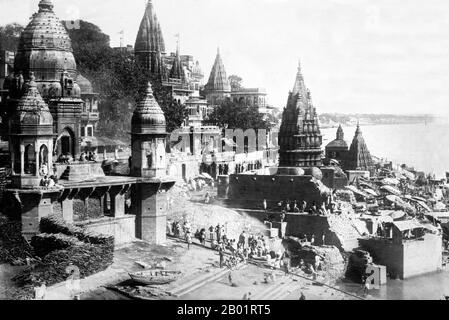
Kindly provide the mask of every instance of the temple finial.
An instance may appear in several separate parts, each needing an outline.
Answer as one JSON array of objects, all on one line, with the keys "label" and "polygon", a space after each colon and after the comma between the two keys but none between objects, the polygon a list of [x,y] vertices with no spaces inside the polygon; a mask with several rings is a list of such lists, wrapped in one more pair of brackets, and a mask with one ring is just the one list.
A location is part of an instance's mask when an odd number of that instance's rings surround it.
[{"label": "temple finial", "polygon": [[52,4],[51,0],[41,0],[38,5],[41,12],[42,11],[52,11],[54,6],[53,7],[53,2]]},{"label": "temple finial", "polygon": [[153,95],[153,93],[152,86],[150,81],[148,81],[146,90],[146,94],[149,95]]}]

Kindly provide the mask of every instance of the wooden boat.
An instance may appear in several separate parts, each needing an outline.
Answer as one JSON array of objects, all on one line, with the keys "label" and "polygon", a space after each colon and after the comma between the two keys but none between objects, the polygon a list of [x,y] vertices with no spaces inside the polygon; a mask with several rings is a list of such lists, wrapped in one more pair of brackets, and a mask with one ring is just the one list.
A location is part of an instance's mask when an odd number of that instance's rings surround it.
[{"label": "wooden boat", "polygon": [[168,292],[152,287],[142,287],[120,286],[107,286],[106,288],[110,290],[115,291],[130,299],[135,300],[160,300],[170,295]]},{"label": "wooden boat", "polygon": [[170,283],[178,279],[178,278],[181,273],[180,271],[166,270],[158,270],[152,269],[154,270],[147,270],[139,272],[131,273],[128,275],[135,281],[147,285],[161,285]]}]

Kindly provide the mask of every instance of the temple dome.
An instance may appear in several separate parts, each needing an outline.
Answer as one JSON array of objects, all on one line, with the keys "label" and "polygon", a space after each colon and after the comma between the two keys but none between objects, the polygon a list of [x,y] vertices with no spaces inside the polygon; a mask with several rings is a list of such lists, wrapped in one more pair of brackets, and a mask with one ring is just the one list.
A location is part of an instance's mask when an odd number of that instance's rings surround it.
[{"label": "temple dome", "polygon": [[29,80],[26,84],[25,92],[18,102],[17,107],[11,118],[11,133],[20,134],[43,135],[53,135],[53,118],[49,110],[48,106],[44,101],[39,92],[33,75],[31,75]]},{"label": "temple dome", "polygon": [[81,94],[94,94],[94,92],[92,84],[89,80],[82,75],[80,74],[79,73],[76,79],[76,82],[80,88],[81,92]]},{"label": "temple dome", "polygon": [[137,134],[166,134],[166,121],[164,113],[157,102],[153,94],[153,93],[150,81],[147,88],[145,97],[139,101],[135,110],[133,114],[131,123],[132,127],[132,133]]},{"label": "temple dome", "polygon": [[64,26],[53,11],[53,6],[50,0],[41,0],[39,4],[39,11],[33,15],[30,22],[21,34],[18,47],[18,51],[15,58],[14,67],[15,72],[22,72],[26,78],[32,71],[35,75],[38,88],[41,93],[46,89],[50,88],[52,83],[60,81],[61,74],[65,69],[71,78],[76,78],[76,63],[73,54],[72,46],[70,38]]}]

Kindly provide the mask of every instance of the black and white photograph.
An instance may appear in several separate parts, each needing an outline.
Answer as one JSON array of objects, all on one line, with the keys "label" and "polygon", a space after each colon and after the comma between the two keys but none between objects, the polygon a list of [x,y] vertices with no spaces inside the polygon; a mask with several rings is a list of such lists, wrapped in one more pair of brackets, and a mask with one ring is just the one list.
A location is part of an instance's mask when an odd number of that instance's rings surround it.
[{"label": "black and white photograph", "polygon": [[[45,300],[56,301],[81,300],[165,302],[170,314],[201,319],[217,316],[274,316],[275,300],[296,308],[311,301],[449,300],[449,2],[442,0],[106,0],[0,0],[0,301]],[[221,302],[215,307],[207,307],[207,302]]]}]

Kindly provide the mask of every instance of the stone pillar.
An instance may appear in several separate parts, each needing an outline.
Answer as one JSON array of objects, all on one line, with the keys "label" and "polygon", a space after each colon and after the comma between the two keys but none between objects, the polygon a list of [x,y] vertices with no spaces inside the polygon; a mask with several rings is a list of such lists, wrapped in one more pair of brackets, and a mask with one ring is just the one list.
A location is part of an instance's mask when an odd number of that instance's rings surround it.
[{"label": "stone pillar", "polygon": [[29,240],[35,235],[39,233],[39,226],[40,220],[44,217],[51,215],[53,212],[52,202],[54,199],[54,194],[49,193],[43,194],[43,195],[37,192],[35,193],[20,193],[20,191],[16,194],[16,198],[21,202],[21,205],[22,235],[28,240]]},{"label": "stone pillar", "polygon": [[110,194],[111,202],[110,200],[111,213],[113,217],[121,217],[125,216],[125,197],[126,196],[119,193],[117,194]]},{"label": "stone pillar", "polygon": [[40,174],[39,156],[39,152],[37,149],[35,152],[35,176],[37,176],[37,178]]},{"label": "stone pillar", "polygon": [[12,173],[14,176],[15,172],[15,152],[11,152],[11,163]]},{"label": "stone pillar", "polygon": [[23,144],[20,147],[20,174],[23,175],[24,175],[25,170],[24,169],[24,164],[25,156],[24,158],[25,148]]},{"label": "stone pillar", "polygon": [[166,194],[159,191],[161,188],[161,183],[143,183],[141,184],[133,185],[132,194],[132,212],[136,217],[136,237],[153,244],[163,244],[166,240]]},{"label": "stone pillar", "polygon": [[73,199],[66,199],[61,203],[62,209],[62,213],[64,221],[68,223],[73,223]]},{"label": "stone pillar", "polygon": [[108,205],[108,193],[105,193],[105,194],[102,198],[101,200],[102,202],[103,213],[106,214],[107,214],[109,210]]}]

